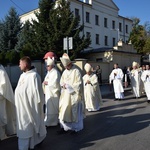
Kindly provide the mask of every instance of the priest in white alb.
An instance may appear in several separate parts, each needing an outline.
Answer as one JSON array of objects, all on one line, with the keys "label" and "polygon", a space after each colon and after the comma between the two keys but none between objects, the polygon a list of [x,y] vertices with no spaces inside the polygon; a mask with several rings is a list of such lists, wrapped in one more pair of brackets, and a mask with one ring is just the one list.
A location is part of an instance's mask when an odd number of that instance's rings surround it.
[{"label": "priest in white alb", "polygon": [[70,130],[73,132],[71,133],[76,133],[81,130],[83,129],[83,108],[84,110],[83,101],[83,93],[82,88],[83,90],[82,78],[81,74],[79,70],[70,60],[69,56],[68,56],[65,52],[61,58],[60,56],[60,59],[62,63],[65,68],[64,72],[62,74],[60,82],[61,88],[61,93],[59,107],[59,119],[61,127],[61,130],[57,133],[60,134],[65,133]]},{"label": "priest in white alb", "polygon": [[144,88],[146,93],[147,98],[147,102],[150,103],[150,69],[149,65],[146,65],[146,70],[142,73],[141,78],[144,84]]},{"label": "priest in white alb", "polygon": [[17,116],[17,130],[18,144],[18,148],[19,150],[23,150],[34,149],[36,145],[39,145],[45,139],[46,135],[46,130],[44,122],[44,114],[43,110],[44,100],[44,95],[43,93],[41,79],[35,68],[31,65],[31,60],[28,56],[24,56],[24,57],[20,59],[19,67],[23,72],[20,77],[17,86],[15,90],[15,101]]},{"label": "priest in white alb", "polygon": [[60,90],[60,74],[58,70],[57,70],[55,66],[53,56],[52,58],[48,57],[46,62],[47,72],[47,73],[43,82],[43,88],[45,95],[45,107],[46,105],[45,113],[45,117],[44,121],[46,126],[54,126],[58,125],[58,121],[59,107]]},{"label": "priest in white alb", "polygon": [[100,108],[102,104],[102,100],[99,84],[97,75],[92,72],[92,66],[88,63],[86,63],[84,67],[84,68],[86,72],[86,73],[83,77],[84,94],[85,105],[87,110],[90,111],[96,111],[100,110]]},{"label": "priest in white alb", "polygon": [[124,75],[122,69],[121,70],[118,66],[118,64],[114,64],[114,68],[111,73],[109,77],[109,83],[111,84],[113,82],[114,91],[115,95],[115,100],[121,100],[125,97],[124,96],[123,81],[122,83]]},{"label": "priest in white alb", "polygon": [[7,136],[11,135],[16,134],[16,119],[15,106],[14,95],[12,87],[8,76],[7,73],[2,65],[0,63],[0,140],[2,140],[6,138]]},{"label": "priest in white alb", "polygon": [[132,65],[132,69],[130,73],[129,71],[129,75],[131,82],[131,86],[133,91],[133,95],[134,94],[136,98],[140,98],[141,94],[142,94],[142,90],[141,83],[142,82],[141,79],[141,71],[139,67],[139,64],[137,62],[133,62]]}]

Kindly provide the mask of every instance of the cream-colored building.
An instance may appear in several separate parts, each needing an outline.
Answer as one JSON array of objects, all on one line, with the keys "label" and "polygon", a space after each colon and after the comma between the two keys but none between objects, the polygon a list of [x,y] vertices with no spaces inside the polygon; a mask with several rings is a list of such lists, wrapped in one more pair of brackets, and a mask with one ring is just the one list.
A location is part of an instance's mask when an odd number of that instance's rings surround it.
[{"label": "cream-colored building", "polygon": [[[113,1],[114,0],[69,0],[70,4],[70,8],[74,15],[80,17],[80,24],[84,24],[84,30],[79,34],[87,36],[91,34],[91,44],[88,49],[83,50],[82,53],[83,54],[81,59],[78,58],[74,63],[76,63],[83,71],[83,67],[86,62],[92,63],[93,67],[96,67],[96,65],[100,65],[102,69],[102,80],[107,81],[110,73],[113,68],[113,63],[118,63],[121,69],[122,68],[130,66],[131,66],[133,61],[136,61],[140,63],[140,59],[141,57],[134,49],[132,45],[133,44],[127,44],[128,39],[131,31],[132,29],[132,20],[129,19],[119,15],[119,9]],[[36,9],[29,12],[20,16],[20,18],[23,23],[28,20],[32,21],[32,19],[37,19],[34,13],[39,11],[39,9]]]},{"label": "cream-colored building", "polygon": [[102,79],[105,81],[107,81],[109,77],[109,75],[113,68],[113,65],[116,63],[118,63],[119,67],[123,69],[125,67],[132,67],[133,60],[139,63],[140,65],[141,59],[141,55],[136,53],[138,52],[134,49],[132,44],[127,44],[121,41],[119,41],[115,47],[109,49],[105,48],[94,49],[90,51],[84,51],[83,54],[85,60],[86,58],[86,62],[89,62],[93,67],[94,68],[98,65],[100,65],[102,70]]},{"label": "cream-colored building", "polygon": [[[74,15],[80,17],[80,24],[84,24],[84,29],[81,34],[86,36],[91,35],[91,44],[87,50],[95,49],[103,47],[106,48],[111,48],[116,45],[120,38],[121,39],[126,43],[128,41],[129,35],[132,29],[132,20],[129,19],[121,16],[118,14],[119,10],[119,9],[113,1],[114,0],[68,0],[70,3],[70,8]],[[20,18],[23,23],[28,20],[32,22],[32,19],[37,19],[34,13],[35,12],[39,12],[39,9],[37,9],[29,12],[20,16]]]}]

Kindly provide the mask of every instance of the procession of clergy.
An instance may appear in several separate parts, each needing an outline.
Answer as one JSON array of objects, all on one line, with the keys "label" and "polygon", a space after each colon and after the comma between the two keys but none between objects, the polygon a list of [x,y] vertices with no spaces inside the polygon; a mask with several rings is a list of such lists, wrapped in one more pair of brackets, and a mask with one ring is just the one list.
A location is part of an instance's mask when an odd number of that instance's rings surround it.
[{"label": "procession of clergy", "polygon": [[[86,116],[86,110],[90,112],[99,111],[102,104],[102,98],[97,76],[93,71],[93,67],[87,62],[84,67],[86,73],[83,77],[81,74],[81,70],[71,62],[69,57],[65,52],[60,59],[65,69],[61,75],[57,68],[56,63],[56,55],[52,52],[47,52],[44,57],[47,70],[47,73],[43,82],[42,83],[41,78],[34,67],[32,66],[30,57],[25,56],[20,59],[19,66],[22,73],[20,77],[14,93],[8,76],[3,66],[0,65],[0,133],[0,140],[6,139],[6,137],[12,135],[17,134],[18,140],[18,150],[24,150],[33,149],[37,146],[41,144],[45,138],[47,133],[46,128],[52,126],[56,126],[60,123],[60,129],[56,134],[65,134],[69,132],[70,134],[74,134],[83,129],[83,121]],[[128,68],[126,76],[128,75],[130,78],[132,88],[136,98],[140,97],[143,89],[144,89],[148,99],[148,102],[150,102],[150,91],[148,90],[150,86],[150,74],[149,65],[146,65],[145,71],[140,68],[138,63],[133,62],[132,66],[132,70]],[[120,100],[124,99],[124,95],[123,80],[124,75],[123,70],[119,68],[118,64],[114,64],[114,68],[109,77],[109,81],[111,85],[113,83],[115,98],[115,100]]]}]

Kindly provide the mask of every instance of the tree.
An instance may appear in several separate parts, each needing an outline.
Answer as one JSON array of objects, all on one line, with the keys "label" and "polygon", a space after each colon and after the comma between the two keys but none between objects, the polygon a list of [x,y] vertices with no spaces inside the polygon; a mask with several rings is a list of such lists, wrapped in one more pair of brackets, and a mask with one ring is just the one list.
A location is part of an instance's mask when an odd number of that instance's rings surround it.
[{"label": "tree", "polygon": [[11,7],[9,11],[8,15],[5,16],[4,20],[1,21],[0,29],[1,27],[0,36],[0,50],[2,51],[6,51],[4,52],[14,49],[17,42],[17,36],[21,29],[21,25],[19,16],[16,11],[15,8]]},{"label": "tree", "polygon": [[18,53],[14,50],[15,48],[15,46],[18,40],[17,37],[21,29],[21,25],[19,16],[15,9],[16,8],[11,7],[8,13],[8,15],[6,15],[4,19],[0,21],[0,60],[2,64],[12,63],[14,64],[18,63],[19,57],[19,53]]},{"label": "tree", "polygon": [[149,53],[147,54],[150,54],[150,37],[148,38],[147,39],[143,48],[143,53],[145,54]]},{"label": "tree", "polygon": [[131,34],[130,32],[130,36],[129,41],[130,39],[134,47],[137,51],[139,53],[143,53],[143,48],[146,42],[146,32],[144,26],[140,25],[139,26],[140,19],[136,18],[133,20],[133,28]]},{"label": "tree", "polygon": [[148,33],[150,30],[150,22],[148,21],[146,21],[143,26],[144,26],[144,28]]},{"label": "tree", "polygon": [[69,56],[70,54],[72,58],[76,58],[79,55],[81,50],[88,47],[90,43],[90,38],[85,38],[83,34],[82,36],[81,33],[83,29],[83,25],[79,25],[80,20],[76,17],[73,14],[70,9],[70,3],[65,0],[60,0],[55,2],[51,0],[40,0],[39,5],[39,13],[36,14],[38,21],[34,20],[33,23],[33,29],[35,34],[34,37],[34,41],[32,46],[34,50],[35,51],[43,56],[47,51],[51,51],[55,52],[58,56],[60,56],[64,53],[63,48],[63,38],[68,37],[73,37],[73,50],[69,52]]},{"label": "tree", "polygon": [[34,56],[35,55],[36,55],[33,50],[32,45],[34,44],[31,44],[34,40],[33,36],[34,32],[32,29],[32,23],[31,25],[30,21],[26,21],[21,30],[20,33],[19,32],[17,39],[18,37],[18,41],[15,47],[15,51],[19,53],[20,53],[20,57],[22,57],[26,55],[30,56],[33,60]]},{"label": "tree", "polygon": [[4,24],[1,20],[0,22],[0,51],[3,51],[5,46],[4,47],[5,44],[5,40],[4,35],[5,31],[4,28]]}]

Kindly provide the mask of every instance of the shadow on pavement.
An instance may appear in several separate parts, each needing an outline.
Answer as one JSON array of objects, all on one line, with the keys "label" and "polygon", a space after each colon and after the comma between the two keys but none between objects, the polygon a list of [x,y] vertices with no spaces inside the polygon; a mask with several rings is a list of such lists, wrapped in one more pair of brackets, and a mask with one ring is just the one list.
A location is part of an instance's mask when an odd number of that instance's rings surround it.
[{"label": "shadow on pavement", "polygon": [[[149,126],[150,122],[149,117],[150,119],[150,114],[148,113],[142,114],[142,109],[143,109],[148,105],[145,105],[145,101],[143,100],[139,100],[133,99],[129,101],[130,100],[118,101],[118,102],[107,99],[106,99],[103,106],[100,111],[96,112],[87,112],[87,116],[84,120],[84,129],[76,134],[72,134],[68,133],[68,134],[57,135],[57,131],[61,128],[59,126],[47,128],[47,136],[45,140],[41,146],[34,149],[39,150],[79,150],[83,149],[90,150],[95,150],[94,146],[95,146],[97,141],[102,140],[108,140],[107,138],[123,135],[127,135],[141,130]],[[16,137],[12,137],[7,139],[0,142],[0,149],[3,150],[17,150],[17,139]],[[136,111],[141,109],[141,113],[136,115]],[[98,146],[97,149],[99,150]],[[107,105],[104,104],[107,103]]]}]

